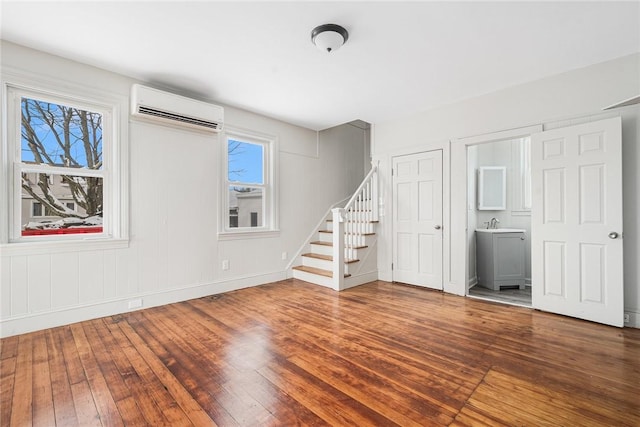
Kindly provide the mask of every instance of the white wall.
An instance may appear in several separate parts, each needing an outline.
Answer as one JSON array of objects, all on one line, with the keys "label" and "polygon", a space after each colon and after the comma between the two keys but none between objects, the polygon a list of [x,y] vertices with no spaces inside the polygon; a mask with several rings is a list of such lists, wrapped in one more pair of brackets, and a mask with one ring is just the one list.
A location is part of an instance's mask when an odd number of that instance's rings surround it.
[{"label": "white wall", "polygon": [[[395,155],[441,148],[451,150],[450,140],[540,124],[546,129],[617,115],[622,116],[623,131],[624,256],[625,310],[633,315],[632,324],[640,328],[640,277],[638,263],[640,256],[640,175],[637,170],[640,163],[640,150],[637,145],[640,140],[640,106],[634,106],[603,113],[602,108],[640,93],[640,54],[635,54],[503,90],[393,121],[375,124],[372,157],[380,161],[382,190],[385,203],[385,215],[381,218],[379,242],[379,277],[384,280],[392,279],[390,268],[392,243],[391,234],[391,182],[390,177],[391,159]],[[465,261],[455,258],[445,264],[445,289],[458,293],[464,288]],[[466,164],[452,169],[450,163],[445,163],[445,174],[451,177],[451,186],[445,185],[445,194],[451,195],[451,188],[464,185]],[[449,229],[444,232],[453,253],[459,253],[458,242],[462,241],[466,248],[465,230]],[[451,218],[467,213],[452,210]],[[461,239],[456,238],[459,233],[463,234]],[[446,260],[452,253],[445,253]]]},{"label": "white wall", "polygon": [[[5,247],[0,257],[0,337],[127,311],[129,300],[142,298],[144,308],[287,278],[285,268],[290,259],[282,259],[283,252],[292,257],[330,205],[350,195],[364,176],[363,130],[345,132],[328,130],[320,133],[230,107],[225,107],[225,122],[234,127],[277,137],[278,151],[279,215],[280,233],[275,237],[218,240],[217,232],[220,198],[220,136],[214,137],[158,125],[134,121],[129,122],[130,172],[130,243],[126,249],[98,249],[81,251],[8,254]],[[128,97],[133,79],[9,43],[2,42],[2,69],[60,83],[94,87]],[[229,260],[229,270],[221,270],[221,260]]]}]

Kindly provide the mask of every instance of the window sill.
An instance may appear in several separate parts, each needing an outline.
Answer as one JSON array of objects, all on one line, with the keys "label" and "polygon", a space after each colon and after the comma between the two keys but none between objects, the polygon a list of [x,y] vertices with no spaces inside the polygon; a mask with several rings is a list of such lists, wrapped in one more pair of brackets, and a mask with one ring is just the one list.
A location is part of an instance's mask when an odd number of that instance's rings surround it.
[{"label": "window sill", "polygon": [[17,256],[30,255],[49,254],[97,250],[123,249],[129,247],[129,239],[96,238],[83,240],[53,241],[23,242],[7,243],[0,245],[0,251],[3,256]]},{"label": "window sill", "polygon": [[242,239],[263,238],[272,238],[280,236],[280,230],[257,230],[255,231],[235,231],[231,232],[227,231],[218,233],[218,240],[238,240]]}]

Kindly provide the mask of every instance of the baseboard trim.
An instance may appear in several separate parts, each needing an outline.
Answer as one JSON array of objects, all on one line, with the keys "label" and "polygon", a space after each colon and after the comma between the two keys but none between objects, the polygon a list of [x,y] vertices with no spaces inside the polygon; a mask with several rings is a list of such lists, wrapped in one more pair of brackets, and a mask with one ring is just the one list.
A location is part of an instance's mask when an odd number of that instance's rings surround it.
[{"label": "baseboard trim", "polygon": [[393,282],[393,277],[392,270],[378,270],[378,280],[380,280],[388,282]]},{"label": "baseboard trim", "polygon": [[378,271],[374,271],[372,272],[359,274],[355,276],[352,276],[346,279],[345,279],[343,288],[340,290],[345,290],[354,287],[367,283],[372,282],[378,280]]},{"label": "baseboard trim", "polygon": [[624,313],[629,315],[630,318],[628,323],[624,323],[624,327],[640,328],[640,311],[633,310],[629,309],[624,309]]},{"label": "baseboard trim", "polygon": [[[151,293],[142,293],[105,301],[43,312],[29,314],[1,320],[0,325],[0,338],[21,334],[98,318],[164,305],[259,285],[287,279],[287,272],[283,270],[275,272],[255,275],[179,288],[175,288]],[[128,302],[136,299],[143,299],[143,306],[135,309],[128,309]]]}]

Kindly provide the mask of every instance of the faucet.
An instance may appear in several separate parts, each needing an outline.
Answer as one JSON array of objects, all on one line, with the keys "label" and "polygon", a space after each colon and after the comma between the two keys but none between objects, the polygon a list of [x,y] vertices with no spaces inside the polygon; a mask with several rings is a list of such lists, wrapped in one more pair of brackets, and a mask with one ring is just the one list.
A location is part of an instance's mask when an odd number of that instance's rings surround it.
[{"label": "faucet", "polygon": [[493,217],[494,218],[491,218],[488,228],[492,229],[496,229],[497,228],[497,224],[500,222],[497,218]]}]

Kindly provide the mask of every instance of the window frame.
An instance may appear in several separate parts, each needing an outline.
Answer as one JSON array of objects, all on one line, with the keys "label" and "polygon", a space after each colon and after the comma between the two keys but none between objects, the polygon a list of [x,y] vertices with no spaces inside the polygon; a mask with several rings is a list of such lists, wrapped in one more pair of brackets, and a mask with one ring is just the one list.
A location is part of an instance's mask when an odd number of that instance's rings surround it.
[{"label": "window frame", "polygon": [[512,163],[513,167],[512,176],[512,197],[513,205],[511,208],[511,214],[515,216],[531,216],[531,210],[532,185],[531,178],[531,135],[514,139],[511,146],[512,150]]},{"label": "window frame", "polygon": [[[221,135],[221,149],[220,153],[221,163],[220,170],[222,174],[220,181],[220,213],[218,234],[219,240],[252,237],[266,237],[279,235],[278,212],[278,200],[276,176],[277,164],[277,152],[278,139],[273,136],[229,126],[225,126],[225,130]],[[263,184],[245,183],[238,181],[230,181],[228,174],[229,169],[228,148],[229,140],[233,140],[243,142],[262,145],[263,149]],[[229,189],[232,186],[256,188],[261,188],[263,192],[263,204],[262,227],[229,227],[230,208],[229,203]]]},{"label": "window frame", "polygon": [[[128,97],[72,83],[52,80],[33,75],[3,69],[3,76],[0,86],[3,107],[2,122],[2,146],[0,152],[1,177],[4,183],[0,189],[0,201],[3,207],[0,211],[0,249],[8,255],[63,252],[76,250],[125,248],[129,245],[128,208]],[[48,236],[21,236],[21,188],[19,184],[22,172],[48,173],[52,177],[58,175],[96,176],[93,170],[72,170],[62,167],[24,164],[21,157],[21,99],[24,97],[71,106],[103,114],[102,121],[103,140],[102,145],[103,166],[101,172],[103,183],[103,233],[83,233]],[[104,134],[109,135],[109,142]]]}]

